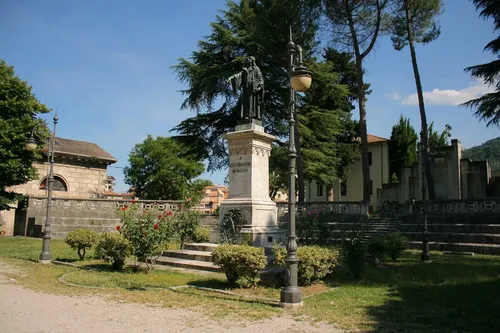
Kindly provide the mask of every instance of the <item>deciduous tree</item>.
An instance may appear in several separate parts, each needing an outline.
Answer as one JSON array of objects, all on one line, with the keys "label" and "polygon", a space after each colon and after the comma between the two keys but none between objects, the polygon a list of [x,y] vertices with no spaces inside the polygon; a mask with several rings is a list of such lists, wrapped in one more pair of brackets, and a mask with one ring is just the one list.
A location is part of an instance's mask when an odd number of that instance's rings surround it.
[{"label": "deciduous tree", "polygon": [[136,195],[142,199],[159,200],[189,200],[193,202],[199,201],[203,195],[202,192],[205,186],[213,184],[209,181],[197,179],[204,171],[204,166],[197,156],[187,153],[187,148],[180,143],[173,139],[168,137],[161,137],[153,138],[150,134],[142,143],[136,144],[129,156],[129,163],[131,164],[124,169],[125,178],[125,182],[134,187]]},{"label": "deciduous tree", "polygon": [[40,156],[39,152],[30,152],[24,148],[34,129],[38,140],[43,143],[47,136],[47,129],[43,121],[37,118],[39,115],[51,111],[46,106],[38,101],[27,82],[22,80],[16,75],[13,67],[8,65],[4,60],[0,59],[0,210],[9,209],[9,204],[19,199],[19,195],[6,189],[9,187],[23,184],[36,177],[36,171],[32,164]]}]

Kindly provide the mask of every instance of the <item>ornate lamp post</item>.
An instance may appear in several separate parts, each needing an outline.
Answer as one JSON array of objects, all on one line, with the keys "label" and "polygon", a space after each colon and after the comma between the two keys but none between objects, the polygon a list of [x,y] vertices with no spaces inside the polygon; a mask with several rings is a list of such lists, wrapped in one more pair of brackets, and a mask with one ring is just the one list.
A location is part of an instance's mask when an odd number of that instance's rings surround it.
[{"label": "ornate lamp post", "polygon": [[[56,129],[56,125],[58,121],[57,113],[53,118],[53,122],[54,126],[49,146],[49,161],[50,165],[49,170],[49,174],[47,182],[47,205],[45,225],[43,237],[43,244],[42,251],[39,258],[38,263],[50,263],[52,260],[50,250],[51,228],[51,220],[52,194],[52,190],[54,179],[53,173],[54,157],[55,141]],[[33,151],[37,148],[37,144],[32,134],[26,145],[26,150]]]},{"label": "ornate lamp post", "polygon": [[298,266],[299,260],[296,254],[297,248],[295,225],[295,210],[296,206],[295,189],[296,163],[297,153],[295,143],[295,96],[296,92],[304,92],[308,90],[312,81],[312,72],[302,65],[302,48],[294,43],[292,39],[292,32],[290,26],[290,40],[287,45],[289,57],[290,94],[289,137],[289,172],[288,217],[288,228],[287,255],[285,259],[287,266],[287,272],[288,276],[286,286],[281,290],[280,306],[287,308],[291,308],[303,306],[301,289],[298,286]]},{"label": "ornate lamp post", "polygon": [[[425,149],[421,143],[420,146],[420,153],[421,169],[422,183],[421,192],[422,196],[423,220],[422,245],[421,261],[426,262],[431,262],[429,251],[428,234],[427,226],[428,222],[428,201],[426,195],[427,190],[426,185],[426,181],[425,162],[423,159],[423,149]],[[421,135],[422,138],[422,132]]]}]

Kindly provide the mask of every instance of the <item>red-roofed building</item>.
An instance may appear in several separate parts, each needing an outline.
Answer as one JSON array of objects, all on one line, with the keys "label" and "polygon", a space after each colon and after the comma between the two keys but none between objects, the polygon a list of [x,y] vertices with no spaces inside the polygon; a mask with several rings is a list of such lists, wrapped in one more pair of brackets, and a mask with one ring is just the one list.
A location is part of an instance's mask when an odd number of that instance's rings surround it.
[{"label": "red-roofed building", "polygon": [[198,207],[198,210],[204,213],[213,213],[228,196],[228,186],[213,185],[211,186],[206,186],[204,189],[204,196],[201,201]]}]

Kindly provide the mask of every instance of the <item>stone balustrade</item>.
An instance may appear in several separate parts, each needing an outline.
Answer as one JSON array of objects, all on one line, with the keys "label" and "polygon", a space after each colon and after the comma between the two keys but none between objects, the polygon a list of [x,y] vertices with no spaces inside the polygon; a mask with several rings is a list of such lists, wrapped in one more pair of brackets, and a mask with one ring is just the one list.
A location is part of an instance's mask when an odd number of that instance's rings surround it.
[{"label": "stone balustrade", "polygon": [[[339,220],[361,221],[366,219],[368,216],[369,203],[365,203],[356,201],[332,202],[313,201],[309,202],[298,202],[296,205],[296,210],[297,214],[301,214],[314,211],[320,211],[323,213],[327,213],[331,215],[332,221]],[[288,210],[288,203],[277,203],[278,215],[278,220],[281,224],[287,222]]]}]

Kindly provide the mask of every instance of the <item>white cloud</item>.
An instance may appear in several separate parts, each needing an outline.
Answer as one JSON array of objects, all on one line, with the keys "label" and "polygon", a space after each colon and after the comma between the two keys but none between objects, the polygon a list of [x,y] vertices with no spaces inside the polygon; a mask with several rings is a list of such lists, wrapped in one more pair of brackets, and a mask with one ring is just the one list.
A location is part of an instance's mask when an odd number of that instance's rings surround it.
[{"label": "white cloud", "polygon": [[[457,90],[453,89],[444,89],[446,90],[435,89],[431,91],[424,92],[424,100],[426,104],[433,105],[449,105],[456,106],[472,99],[480,97],[483,95],[494,91],[494,87],[483,83],[475,82],[469,85],[469,87]],[[416,93],[404,97],[394,92],[390,97],[391,99],[400,100],[402,105],[418,105],[418,97]]]}]

